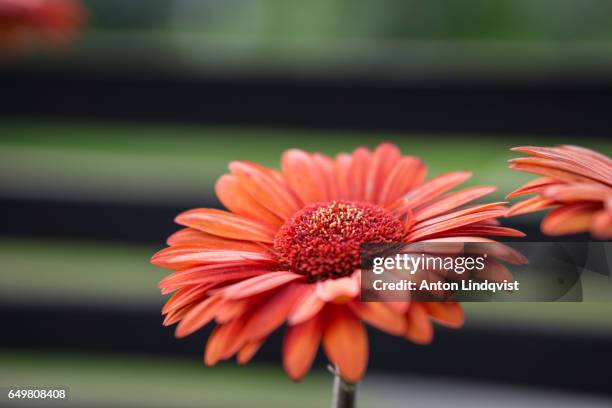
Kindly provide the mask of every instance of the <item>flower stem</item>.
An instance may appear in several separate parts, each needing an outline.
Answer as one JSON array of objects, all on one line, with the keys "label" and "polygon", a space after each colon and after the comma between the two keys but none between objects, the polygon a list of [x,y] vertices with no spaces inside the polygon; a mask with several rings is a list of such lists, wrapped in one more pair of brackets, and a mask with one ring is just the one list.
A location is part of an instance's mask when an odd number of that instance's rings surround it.
[{"label": "flower stem", "polygon": [[331,408],[355,408],[356,392],[356,384],[349,383],[344,380],[336,369],[329,364],[328,369],[334,376],[333,391]]}]

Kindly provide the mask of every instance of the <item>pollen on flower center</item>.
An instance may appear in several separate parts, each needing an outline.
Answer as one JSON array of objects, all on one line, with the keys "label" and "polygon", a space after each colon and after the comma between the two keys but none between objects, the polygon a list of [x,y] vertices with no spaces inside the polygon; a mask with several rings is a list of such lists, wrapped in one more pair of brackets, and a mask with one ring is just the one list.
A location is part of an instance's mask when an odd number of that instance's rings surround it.
[{"label": "pollen on flower center", "polygon": [[390,242],[401,241],[404,235],[403,223],[388,211],[376,205],[365,203],[335,201],[307,206],[287,220],[275,237],[274,248],[281,266],[296,273],[307,275],[312,281],[347,276],[360,267],[360,245],[367,242]]}]

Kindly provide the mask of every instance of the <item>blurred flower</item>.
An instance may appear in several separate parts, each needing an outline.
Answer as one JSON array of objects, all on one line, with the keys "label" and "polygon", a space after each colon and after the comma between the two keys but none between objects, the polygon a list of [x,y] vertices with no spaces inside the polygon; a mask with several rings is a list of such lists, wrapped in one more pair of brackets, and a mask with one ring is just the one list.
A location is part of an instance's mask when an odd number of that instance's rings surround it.
[{"label": "blurred flower", "polygon": [[381,144],[374,152],[362,147],[350,154],[342,153],[335,158],[293,149],[282,154],[281,172],[248,162],[231,162],[230,173],[222,176],[216,184],[216,195],[229,211],[201,208],[182,213],[175,220],[186,227],[168,238],[169,247],[152,256],[152,264],[177,271],[159,282],[163,294],[177,291],[163,308],[165,326],[178,322],[176,337],[185,337],[215,319],[217,325],[206,344],[205,361],[209,366],[237,354],[238,363],[248,362],[269,334],[286,322],[287,326],[282,352],[285,370],[292,379],[301,379],[309,370],[321,340],[326,354],[346,381],[357,382],[367,367],[368,341],[363,321],[377,328],[420,344],[428,344],[433,337],[432,320],[450,327],[460,327],[464,320],[461,307],[455,302],[420,303],[416,302],[360,302],[360,245],[365,242],[380,242],[437,240],[448,241],[490,241],[481,236],[524,236],[519,231],[499,226],[495,218],[505,214],[504,202],[462,207],[468,203],[492,192],[494,187],[474,187],[445,195],[472,175],[466,172],[447,173],[425,182],[426,168],[419,158],[402,155],[395,145]]},{"label": "blurred flower", "polygon": [[612,159],[595,151],[577,146],[564,145],[555,147],[541,147],[525,146],[511,149],[531,156],[511,159],[510,169],[532,173],[544,176],[531,182],[509,194],[508,198],[535,193],[535,197],[517,203],[510,208],[507,215],[510,216],[557,207],[545,216],[541,224],[542,232],[549,235],[559,235],[579,233],[590,231],[594,238],[607,239],[612,238]]},{"label": "blurred flower", "polygon": [[85,21],[86,15],[84,8],[78,0],[0,0],[0,47],[21,48],[31,39],[40,39],[57,43],[65,42],[73,37],[76,31]]}]

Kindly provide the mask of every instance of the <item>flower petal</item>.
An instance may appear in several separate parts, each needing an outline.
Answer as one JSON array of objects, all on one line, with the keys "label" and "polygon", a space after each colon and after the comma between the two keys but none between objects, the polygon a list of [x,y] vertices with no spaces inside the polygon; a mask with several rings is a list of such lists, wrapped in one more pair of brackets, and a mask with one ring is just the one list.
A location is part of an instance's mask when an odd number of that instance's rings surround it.
[{"label": "flower petal", "polygon": [[309,370],[316,355],[320,342],[322,330],[322,323],[320,318],[316,317],[299,324],[288,327],[283,340],[283,362],[284,368],[290,378],[295,381],[300,380]]},{"label": "flower petal", "polygon": [[267,274],[272,272],[272,270],[259,265],[229,264],[223,264],[219,265],[212,265],[198,266],[178,271],[166,277],[160,281],[159,286],[163,294],[169,293],[188,285],[197,285],[201,284],[206,285],[209,289],[220,284],[228,284],[233,281],[242,280],[256,276]]},{"label": "flower petal", "polygon": [[379,198],[385,182],[394,167],[401,157],[401,152],[396,146],[390,143],[382,143],[374,151],[368,172],[367,177],[365,195],[365,201],[373,203],[379,203]]},{"label": "flower petal", "polygon": [[175,221],[179,224],[222,237],[240,240],[256,241],[272,243],[276,231],[271,227],[260,222],[253,220],[228,212],[220,210],[203,208],[199,208],[186,211],[178,215]]},{"label": "flower petal", "polygon": [[283,220],[287,219],[294,213],[300,209],[301,204],[287,185],[284,184],[275,173],[265,168],[254,163],[234,161],[229,166],[231,173],[237,177],[241,185],[256,201]]},{"label": "flower petal", "polygon": [[283,220],[268,210],[247,193],[247,192],[241,185],[237,177],[229,174],[225,174],[218,179],[215,185],[216,195],[224,206],[232,212],[250,219],[256,220],[269,225],[275,228],[279,227],[283,224]]},{"label": "flower petal", "polygon": [[219,308],[221,307],[224,301],[220,296],[212,296],[207,299],[194,306],[183,318],[178,325],[175,332],[175,336],[178,338],[184,337],[198,330],[211,321]]},{"label": "flower petal", "polygon": [[539,175],[565,182],[594,182],[593,179],[571,172],[541,165],[512,162],[509,167],[510,169]]},{"label": "flower petal", "polygon": [[612,209],[604,209],[595,214],[591,226],[591,232],[594,237],[598,239],[608,239],[612,238]]},{"label": "flower petal", "polygon": [[414,241],[422,239],[429,236],[466,225],[473,224],[491,218],[496,218],[504,215],[508,211],[504,208],[496,209],[482,211],[474,213],[470,213],[452,218],[446,219],[434,224],[419,228],[411,232],[406,238],[407,241]]},{"label": "flower petal", "polygon": [[232,300],[226,299],[223,305],[218,311],[215,316],[215,321],[219,324],[224,324],[229,322],[243,315],[244,315],[260,301],[260,297],[255,296],[247,298]]},{"label": "flower petal", "polygon": [[571,153],[573,157],[578,157],[582,161],[586,162],[593,161],[597,162],[602,165],[605,170],[612,172],[612,159],[605,155],[590,149],[579,146],[573,145],[562,145],[557,147],[557,151],[558,150],[565,152]]},{"label": "flower petal", "polygon": [[[612,175],[607,176],[602,174],[591,167],[584,163],[575,161],[571,162],[549,159],[538,157],[519,157],[508,161],[514,166],[522,166],[546,168],[560,172],[566,173],[567,178],[573,176],[579,179],[585,178],[587,180],[596,181],[607,184],[612,179]],[[545,175],[545,173],[539,173]]]},{"label": "flower petal", "polygon": [[162,314],[166,314],[172,311],[183,307],[193,302],[205,297],[208,289],[208,285],[204,284],[198,284],[196,285],[191,285],[184,287],[175,293],[166,303],[162,309]]},{"label": "flower petal", "polygon": [[268,336],[273,331],[283,324],[299,298],[307,288],[308,284],[292,283],[282,288],[272,295],[257,307],[252,313],[244,329],[247,334],[247,340],[251,341]]},{"label": "flower petal", "polygon": [[367,333],[363,324],[356,316],[345,307],[341,306],[331,306],[327,311],[328,315],[323,335],[323,344],[326,355],[339,372],[342,377],[349,383],[356,383],[361,379],[366,370],[368,359],[368,344]]},{"label": "flower petal", "polygon": [[438,196],[450,190],[470,178],[472,174],[469,172],[451,172],[435,177],[426,182],[419,187],[406,194],[403,198],[404,204],[404,208],[408,208],[412,209],[420,206],[428,202]]},{"label": "flower petal", "polygon": [[591,150],[575,146],[567,146],[547,147],[525,146],[512,149],[514,151],[518,151],[530,155],[542,164],[568,171],[574,172],[609,184],[612,179],[612,169],[611,160],[605,156]]},{"label": "flower petal", "polygon": [[264,244],[251,241],[244,241],[226,238],[210,234],[191,228],[184,228],[174,233],[168,238],[167,243],[170,246],[185,245],[196,245],[213,249],[243,250],[253,252],[264,252],[268,251]]},{"label": "flower petal", "polygon": [[539,192],[542,188],[548,186],[558,184],[558,181],[554,179],[546,177],[542,177],[534,180],[515,190],[506,196],[507,199],[512,198],[523,195],[528,194]]},{"label": "flower petal", "polygon": [[378,201],[379,204],[385,206],[391,204],[412,189],[420,186],[423,182],[427,173],[427,169],[421,160],[416,157],[406,156],[398,160],[392,169],[384,182]]},{"label": "flower petal", "polygon": [[289,149],[283,155],[281,161],[281,165],[285,179],[294,192],[299,196],[303,203],[307,205],[328,200],[327,189],[322,187],[321,183],[323,175],[322,171],[310,154],[304,151],[296,149]]},{"label": "flower petal", "polygon": [[383,331],[396,335],[402,335],[406,329],[406,323],[403,314],[397,313],[386,305],[386,304],[378,302],[361,302],[358,300],[349,303],[349,306],[357,316],[369,324]]},{"label": "flower petal", "polygon": [[271,272],[264,275],[257,276],[229,286],[223,290],[223,296],[227,299],[239,299],[255,295],[278,287],[299,279],[303,279],[303,276],[292,272],[279,271],[277,272]]},{"label": "flower petal", "polygon": [[360,291],[360,283],[357,277],[358,273],[355,273],[351,276],[335,279],[329,279],[322,281],[318,281],[316,285],[316,290],[319,297],[324,301],[329,302],[340,299],[350,299],[358,295]]},{"label": "flower petal", "polygon": [[177,309],[171,311],[166,315],[164,320],[162,324],[164,326],[170,326],[182,320],[187,313],[190,309],[196,305],[187,305],[187,306]]},{"label": "flower petal", "polygon": [[394,301],[392,302],[385,302],[386,306],[398,313],[403,314],[408,310],[410,306],[410,302],[408,301]]},{"label": "flower petal", "polygon": [[488,186],[480,186],[469,188],[464,190],[449,194],[414,211],[415,222],[418,222],[443,214],[460,206],[489,194],[496,190],[496,187]]},{"label": "flower petal", "polygon": [[247,342],[239,351],[237,355],[237,360],[238,364],[243,365],[248,363],[260,348],[264,342],[264,338],[260,340],[252,341]]},{"label": "flower petal", "polygon": [[222,325],[227,332],[224,337],[224,340],[220,347],[220,352],[219,357],[224,360],[230,358],[240,350],[246,343],[247,333],[245,330],[245,323],[248,316],[241,316],[226,323]]},{"label": "flower petal", "polygon": [[594,183],[570,183],[572,184],[557,185],[548,187],[542,190],[541,194],[542,196],[559,202],[568,203],[584,201],[599,201],[603,202],[612,197],[612,188]]},{"label": "flower petal", "polygon": [[350,187],[351,199],[357,201],[361,201],[365,200],[366,186],[371,160],[372,162],[372,154],[368,148],[360,147],[353,152],[351,165],[349,173],[349,178],[348,182]]},{"label": "flower petal", "polygon": [[199,265],[224,264],[234,263],[255,264],[264,265],[277,263],[269,254],[262,252],[255,252],[231,250],[216,250],[201,246],[195,245],[178,245],[169,247],[157,252],[151,259],[151,263],[161,268],[178,269],[182,269]]},{"label": "flower petal", "polygon": [[338,181],[335,174],[335,165],[334,160],[327,156],[319,153],[313,154],[313,158],[317,166],[319,167],[321,176],[326,188],[328,201],[339,200],[340,198]]},{"label": "flower petal", "polygon": [[[505,212],[503,206],[507,202],[496,202],[487,204],[477,205],[459,210],[423,220],[414,225],[415,230],[429,226],[441,224],[443,222],[456,219],[467,215],[474,214],[478,214],[490,210],[497,210]],[[486,217],[483,221],[487,221]]]},{"label": "flower petal", "polygon": [[316,290],[316,285],[311,284],[305,292],[303,297],[297,302],[295,307],[288,316],[288,324],[293,325],[301,323],[312,318],[321,311],[326,302],[320,298]]},{"label": "flower petal", "polygon": [[416,344],[426,345],[432,342],[433,336],[433,328],[427,312],[424,306],[418,302],[412,302],[406,316],[406,320],[407,328],[404,336]]},{"label": "flower petal", "polygon": [[543,220],[541,224],[541,228],[542,232],[548,235],[560,235],[580,233],[588,231],[592,221],[597,211],[601,209],[601,205],[590,203],[581,203],[564,206],[556,209],[550,212]]},{"label": "flower petal", "polygon": [[338,185],[338,198],[341,200],[351,200],[351,188],[349,182],[349,174],[351,166],[352,160],[351,154],[341,153],[336,156],[335,165],[335,172],[336,178]]},{"label": "flower petal", "polygon": [[512,228],[484,225],[478,223],[476,224],[467,225],[452,229],[443,231],[439,233],[435,234],[429,237],[435,236],[439,238],[446,237],[463,237],[486,236],[497,236],[520,237],[526,236],[526,234],[518,230]]},{"label": "flower petal", "polygon": [[526,200],[518,202],[510,207],[504,216],[507,217],[525,214],[551,208],[555,205],[555,200],[541,197],[542,196],[536,196]]},{"label": "flower petal", "polygon": [[222,325],[217,325],[209,337],[206,344],[204,360],[206,365],[209,366],[215,365],[220,360],[227,359],[240,349],[243,337],[241,333],[244,329],[242,325],[244,323],[238,319]]},{"label": "flower petal", "polygon": [[429,302],[423,303],[429,315],[439,323],[446,326],[454,328],[458,328],[462,326],[465,320],[463,311],[460,305],[455,302]]}]

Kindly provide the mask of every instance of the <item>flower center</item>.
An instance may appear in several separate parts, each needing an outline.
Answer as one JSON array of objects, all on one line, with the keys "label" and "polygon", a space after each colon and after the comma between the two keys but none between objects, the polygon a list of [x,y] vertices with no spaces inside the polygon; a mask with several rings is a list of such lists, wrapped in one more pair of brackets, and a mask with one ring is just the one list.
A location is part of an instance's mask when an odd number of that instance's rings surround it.
[{"label": "flower center", "polygon": [[335,201],[328,203],[320,203],[307,206],[288,219],[278,232],[274,241],[274,248],[281,266],[300,274],[307,275],[312,281],[347,276],[360,267],[360,248],[363,243],[371,242],[384,243],[401,241],[404,235],[403,223],[389,212],[376,205],[365,203]]}]

